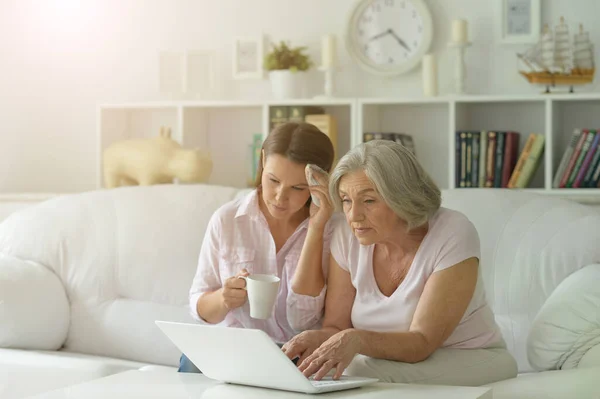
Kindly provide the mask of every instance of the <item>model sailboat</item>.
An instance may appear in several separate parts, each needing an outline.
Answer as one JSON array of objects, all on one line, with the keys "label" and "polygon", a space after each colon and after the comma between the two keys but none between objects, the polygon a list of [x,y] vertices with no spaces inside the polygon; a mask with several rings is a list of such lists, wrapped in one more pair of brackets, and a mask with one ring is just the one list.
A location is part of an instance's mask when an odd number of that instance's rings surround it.
[{"label": "model sailboat", "polygon": [[550,92],[550,88],[559,85],[569,86],[573,93],[573,86],[590,83],[594,80],[595,69],[593,57],[593,47],[589,39],[589,33],[584,30],[582,25],[580,25],[579,33],[574,35],[574,39],[571,43],[568,27],[561,16],[560,24],[555,27],[554,32],[546,25],[539,42],[522,54],[518,54],[519,59],[527,66],[527,71],[519,71],[530,83],[546,85],[546,92]]}]

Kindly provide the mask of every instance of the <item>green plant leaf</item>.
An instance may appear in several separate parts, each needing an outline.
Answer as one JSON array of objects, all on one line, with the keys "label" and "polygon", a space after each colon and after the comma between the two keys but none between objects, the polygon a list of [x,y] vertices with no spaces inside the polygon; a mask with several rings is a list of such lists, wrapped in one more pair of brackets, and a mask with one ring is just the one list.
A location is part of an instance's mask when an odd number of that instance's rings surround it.
[{"label": "green plant leaf", "polygon": [[292,48],[285,41],[281,41],[278,45],[274,43],[271,44],[272,50],[264,57],[263,68],[269,71],[274,70],[291,70],[292,72],[308,70],[313,64],[308,54],[303,54],[308,48],[304,46]]}]

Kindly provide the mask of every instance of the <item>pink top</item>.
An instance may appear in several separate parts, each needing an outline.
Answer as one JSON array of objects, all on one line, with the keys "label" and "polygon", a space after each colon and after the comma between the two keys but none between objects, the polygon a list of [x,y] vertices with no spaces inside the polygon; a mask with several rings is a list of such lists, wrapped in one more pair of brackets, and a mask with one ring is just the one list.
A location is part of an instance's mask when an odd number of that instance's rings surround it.
[{"label": "pink top", "polygon": [[[291,281],[297,266],[308,228],[308,219],[304,220],[280,250],[276,254],[276,247],[266,220],[259,208],[257,189],[242,198],[225,204],[216,211],[209,222],[200,253],[198,267],[189,294],[190,313],[198,322],[207,323],[198,316],[196,304],[202,294],[220,289],[226,279],[237,274],[241,269],[246,268],[249,273],[272,274],[281,278],[280,288],[274,311],[274,316],[266,321],[250,318],[248,303],[241,307],[230,311],[219,325],[234,327],[261,329],[277,342],[282,343],[287,341],[299,332],[316,326],[321,320],[323,311],[326,288],[316,297],[300,295],[293,292],[291,288]],[[329,247],[334,225],[331,219],[325,228],[323,262],[323,269],[327,270],[330,256]]]},{"label": "pink top", "polygon": [[[347,223],[339,223],[336,227],[331,244],[331,252],[334,258],[344,270],[349,271],[356,294],[351,316],[353,328],[381,332],[399,332],[408,331],[419,300],[429,277],[435,272],[443,270],[471,257],[480,258],[480,244],[478,234],[474,226],[462,213],[441,207],[429,221],[429,230],[419,248],[405,278],[393,294],[387,297],[380,292],[374,276],[372,260],[374,245],[364,246],[359,243]],[[476,288],[472,299],[461,321],[449,338],[444,342],[443,347],[454,348],[483,348],[495,345],[502,341],[502,337],[491,310],[486,301],[483,283],[480,272]]]}]

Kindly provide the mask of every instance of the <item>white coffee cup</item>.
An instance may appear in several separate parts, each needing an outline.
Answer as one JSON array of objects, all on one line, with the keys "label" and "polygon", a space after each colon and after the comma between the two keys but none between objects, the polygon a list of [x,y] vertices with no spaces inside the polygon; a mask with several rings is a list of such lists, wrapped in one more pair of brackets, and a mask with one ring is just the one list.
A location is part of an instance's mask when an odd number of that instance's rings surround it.
[{"label": "white coffee cup", "polygon": [[260,274],[252,274],[248,276],[239,276],[237,277],[246,280],[246,288],[248,295],[248,300],[250,308],[250,317],[257,319],[267,319],[271,317],[273,310],[276,301],[280,283],[280,278],[274,275]]}]

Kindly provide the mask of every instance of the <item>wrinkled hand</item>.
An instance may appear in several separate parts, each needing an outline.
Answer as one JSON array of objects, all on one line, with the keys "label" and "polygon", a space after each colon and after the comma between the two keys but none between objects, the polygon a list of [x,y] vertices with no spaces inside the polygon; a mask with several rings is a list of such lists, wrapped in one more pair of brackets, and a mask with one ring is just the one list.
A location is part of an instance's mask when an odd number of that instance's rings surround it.
[{"label": "wrinkled hand", "polygon": [[[321,206],[317,206],[313,200],[311,203],[309,212],[310,214],[309,225],[315,227],[323,229],[333,213],[334,209],[332,201],[330,197],[328,188],[329,184],[329,180],[327,176],[311,168],[312,175],[320,185],[309,186],[309,190],[312,195],[318,198]],[[311,173],[307,171],[306,174]]]},{"label": "wrinkled hand", "polygon": [[314,374],[314,379],[319,380],[328,374],[330,370],[335,369],[333,379],[339,379],[354,357],[359,352],[360,346],[360,342],[359,337],[350,330],[344,330],[334,335],[325,342],[302,362],[297,366],[307,378]]},{"label": "wrinkled hand", "polygon": [[222,290],[222,299],[225,307],[230,310],[243,306],[247,300],[246,281],[237,277],[242,276],[248,276],[249,274],[246,269],[242,269],[238,274],[225,280]]},{"label": "wrinkled hand", "polygon": [[289,341],[283,345],[282,349],[287,356],[292,360],[297,357],[299,358],[297,364],[299,365],[319,347],[327,339],[327,335],[323,331],[317,330],[307,330],[295,336]]}]

